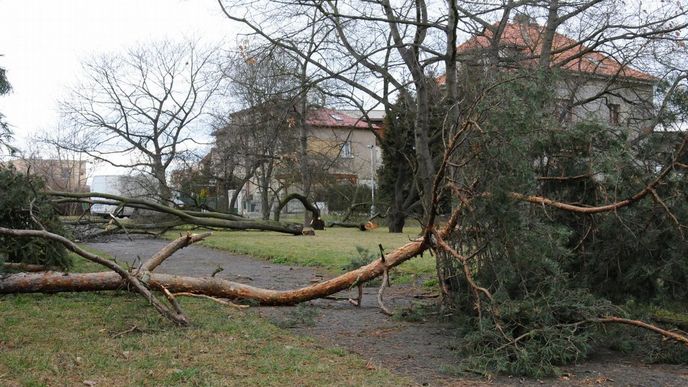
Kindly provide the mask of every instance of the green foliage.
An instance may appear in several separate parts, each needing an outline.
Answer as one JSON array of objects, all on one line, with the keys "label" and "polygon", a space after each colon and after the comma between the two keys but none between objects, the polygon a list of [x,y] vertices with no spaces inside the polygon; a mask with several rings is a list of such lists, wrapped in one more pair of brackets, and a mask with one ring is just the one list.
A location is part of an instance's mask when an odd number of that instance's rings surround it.
[{"label": "green foliage", "polygon": [[[470,210],[462,213],[460,228],[466,230],[450,241],[459,252],[467,256],[476,253],[468,267],[475,282],[489,291],[493,299],[479,295],[480,311],[476,309],[476,296],[455,262],[442,269],[448,279],[444,285],[455,290],[451,306],[468,317],[462,322],[466,340],[462,345],[469,355],[461,369],[482,373],[505,372],[536,377],[557,374],[557,366],[585,358],[592,345],[607,335],[592,324],[583,323],[586,319],[624,313],[608,300],[620,303],[633,299],[643,302],[666,302],[685,299],[688,294],[688,245],[676,220],[688,218],[687,181],[681,173],[675,173],[655,189],[659,200],[651,196],[619,211],[592,215],[577,214],[513,200],[511,192],[543,196],[564,203],[607,204],[629,197],[643,189],[666,163],[673,150],[663,141],[647,140],[635,145],[629,141],[627,131],[592,121],[585,121],[563,127],[552,113],[555,95],[556,74],[521,73],[500,76],[517,77],[483,99],[479,106],[481,130],[473,132],[457,152],[456,164],[465,165],[454,178],[474,191],[491,193],[472,200]],[[617,348],[631,349],[638,338],[617,342]],[[681,354],[669,354],[670,358],[681,360]]]},{"label": "green foliage", "polygon": [[[600,344],[613,350],[625,353],[633,353],[644,358],[644,362],[651,363],[678,364],[688,364],[688,347],[680,343],[658,337],[655,333],[625,325],[605,326],[605,336],[600,340]],[[688,314],[671,311],[630,301],[624,304],[624,308],[629,311],[630,318],[659,324],[666,329],[678,331],[685,331],[688,326]]]},{"label": "green foliage", "polygon": [[[51,232],[65,236],[65,231],[54,209],[49,202],[47,197],[40,192],[44,187],[42,181],[34,176],[28,176],[17,172],[11,168],[0,167],[0,226],[9,228],[22,229],[41,229],[40,225],[32,218],[31,213],[41,225]],[[72,259],[67,253],[63,245],[56,242],[38,238],[19,238],[0,236],[0,256],[10,262],[18,262],[32,264],[39,264],[66,269],[70,268],[72,264]]]},{"label": "green foliage", "polygon": [[558,374],[558,366],[568,364],[585,358],[594,342],[599,338],[599,330],[593,325],[581,323],[581,321],[614,311],[610,303],[598,299],[585,291],[553,287],[547,293],[535,294],[524,297],[499,301],[499,318],[494,320],[486,319],[474,319],[472,329],[465,335],[463,347],[470,355],[461,365],[464,369],[483,374],[499,372],[536,377],[551,376]]},{"label": "green foliage", "polygon": [[[408,95],[400,96],[386,114],[384,126],[384,135],[381,142],[382,156],[382,167],[378,170],[379,192],[379,198],[382,204],[389,206],[387,222],[390,226],[390,231],[401,232],[407,217],[419,214],[422,210],[419,202],[421,185],[416,180],[417,161],[415,154],[415,106],[408,105],[415,102],[415,96],[409,93]],[[443,151],[440,133],[443,127],[446,110],[445,106],[439,102],[431,105],[430,114],[430,150],[435,160],[435,164],[439,163]],[[430,90],[432,100],[440,101],[441,97],[439,90],[434,88]],[[448,201],[442,200],[439,211],[448,212]],[[429,85],[435,85],[434,81]]]},{"label": "green foliage", "polygon": [[[658,82],[657,87],[657,93],[668,98],[666,108],[662,117],[661,118],[661,122],[666,125],[671,123],[685,121],[688,116],[688,86],[685,79],[681,81],[672,91],[672,87],[677,78],[673,77],[669,77]],[[669,96],[668,94],[671,89],[672,92]]]},{"label": "green foliage", "polygon": [[414,155],[414,117],[405,99],[399,98],[385,117],[384,122],[385,131],[381,143],[383,164],[377,173],[380,187],[379,194],[390,202],[396,193],[396,189],[399,184],[403,185],[404,194],[408,194],[408,190],[412,189],[410,182],[399,181],[399,177],[412,178],[416,162]]},{"label": "green foliage", "polygon": [[[10,154],[14,153],[17,150],[9,144],[12,139],[12,132],[7,123],[3,114],[0,111],[0,149],[4,147],[8,150]],[[11,90],[11,86],[6,77],[6,72],[4,68],[0,67],[0,95],[8,94]]]},{"label": "green foliage", "polygon": [[[684,241],[683,227],[675,223],[680,219],[688,219],[687,191],[688,183],[679,173],[662,182],[655,190],[657,199],[650,195],[646,199],[615,212],[584,216],[557,211],[550,213],[540,212],[539,216],[544,216],[568,229],[571,235],[564,247],[571,251],[562,268],[572,275],[575,282],[585,285],[597,294],[621,303],[631,298],[643,301],[666,301],[686,299],[688,292],[684,285],[688,279],[688,245]],[[548,169],[538,172],[552,176],[587,176],[568,182],[547,182],[538,188],[543,195],[564,202],[595,203],[608,203],[632,196],[641,191],[660,169],[664,167],[671,156],[672,146],[653,137],[632,147],[623,132],[616,132],[603,125],[592,123],[582,123],[539,143],[548,158]]]}]

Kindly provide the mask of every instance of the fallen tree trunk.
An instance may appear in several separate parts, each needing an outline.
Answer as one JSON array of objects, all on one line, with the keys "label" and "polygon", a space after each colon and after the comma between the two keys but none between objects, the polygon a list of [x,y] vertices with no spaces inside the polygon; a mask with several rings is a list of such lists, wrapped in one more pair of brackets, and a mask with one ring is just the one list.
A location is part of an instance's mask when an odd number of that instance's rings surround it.
[{"label": "fallen tree trunk", "polygon": [[44,265],[33,264],[19,263],[9,262],[5,262],[0,265],[3,269],[8,270],[27,272],[43,272],[47,271],[52,270],[52,268]]},{"label": "fallen tree trunk", "polygon": [[[425,248],[422,238],[407,244],[385,255],[385,264],[379,259],[367,265],[334,278],[295,290],[277,290],[265,289],[212,277],[203,278],[163,274],[147,271],[145,264],[137,274],[149,286],[154,289],[166,288],[173,293],[185,292],[223,298],[252,300],[262,305],[291,305],[318,298],[323,298],[366,282],[379,276],[384,272],[423,252]],[[74,273],[49,272],[40,274],[30,273],[10,274],[0,279],[0,294],[41,292],[45,293],[116,290],[126,288],[126,282],[117,274],[113,272],[87,273]],[[165,258],[155,261],[161,263]]]},{"label": "fallen tree trunk", "polygon": [[91,192],[87,193],[53,192],[46,192],[48,196],[60,197],[59,201],[71,200],[83,202],[92,202],[94,198],[106,199],[108,204],[118,204],[126,206],[151,210],[175,216],[182,222],[199,226],[224,229],[243,230],[254,230],[273,231],[297,235],[301,235],[303,231],[303,226],[299,224],[289,223],[282,223],[275,221],[256,221],[227,214],[209,213],[201,213],[204,215],[192,211],[188,212],[143,199],[125,197],[111,194]]},{"label": "fallen tree trunk", "polygon": [[366,231],[365,224],[363,223],[352,223],[333,221],[328,223],[328,227],[334,227],[353,228],[357,228],[362,231]]}]

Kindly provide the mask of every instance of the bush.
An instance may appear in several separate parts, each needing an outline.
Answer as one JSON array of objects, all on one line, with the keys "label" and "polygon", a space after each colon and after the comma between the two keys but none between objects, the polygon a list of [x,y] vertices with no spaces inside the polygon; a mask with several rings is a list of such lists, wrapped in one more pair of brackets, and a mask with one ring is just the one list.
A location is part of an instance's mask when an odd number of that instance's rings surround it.
[{"label": "bush", "polygon": [[[44,187],[44,183],[37,176],[28,176],[17,172],[12,168],[0,167],[0,226],[8,228],[40,230],[41,226],[35,222],[37,220],[47,231],[65,236],[65,230],[49,200],[41,191]],[[72,260],[63,245],[59,243],[39,238],[19,238],[4,236],[0,236],[0,258],[10,262],[45,265],[65,270],[71,268]],[[31,217],[32,212],[36,220]]]}]

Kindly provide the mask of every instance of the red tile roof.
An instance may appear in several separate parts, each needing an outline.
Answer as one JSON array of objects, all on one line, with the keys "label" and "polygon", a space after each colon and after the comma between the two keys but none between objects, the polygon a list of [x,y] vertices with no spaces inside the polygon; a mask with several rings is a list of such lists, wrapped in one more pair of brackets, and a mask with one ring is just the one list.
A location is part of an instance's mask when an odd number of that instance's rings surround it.
[{"label": "red tile roof", "polygon": [[368,129],[371,127],[374,129],[379,129],[379,125],[373,124],[370,126],[364,120],[353,117],[345,113],[339,112],[337,110],[325,108],[320,108],[309,111],[306,118],[306,124],[315,127],[327,127],[350,128]]},{"label": "red tile roof", "polygon": [[[573,39],[555,32],[552,48],[553,54],[552,67],[557,67],[576,72],[608,76],[617,76],[646,81],[653,81],[657,79],[648,74],[624,65],[611,57],[595,51],[587,52],[588,48]],[[541,53],[544,27],[535,24],[519,23],[508,23],[505,28],[499,43],[499,47],[510,47],[515,49],[526,58],[525,61],[535,62]],[[464,54],[477,49],[490,47],[490,40],[493,36],[492,30],[486,28],[482,34],[474,36],[462,44],[458,46],[458,54]]]}]

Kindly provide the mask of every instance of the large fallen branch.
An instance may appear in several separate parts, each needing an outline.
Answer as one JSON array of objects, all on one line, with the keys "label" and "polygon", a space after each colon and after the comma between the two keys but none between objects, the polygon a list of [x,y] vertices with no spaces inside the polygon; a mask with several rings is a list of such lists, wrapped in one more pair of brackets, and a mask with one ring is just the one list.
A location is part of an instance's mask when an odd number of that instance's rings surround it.
[{"label": "large fallen branch", "polygon": [[[84,273],[68,273],[56,272],[11,274],[0,277],[0,294],[12,293],[97,291],[125,289],[130,285],[141,294],[164,316],[179,325],[187,325],[188,321],[174,298],[175,292],[184,295],[200,295],[205,297],[253,300],[261,305],[292,305],[318,298],[323,298],[358,285],[359,297],[356,304],[360,305],[361,290],[360,285],[382,275],[387,279],[388,270],[420,254],[429,248],[428,240],[424,237],[410,242],[373,262],[329,280],[294,290],[277,290],[265,289],[212,277],[201,278],[156,273],[152,271],[176,251],[204,238],[210,234],[182,236],[169,244],[144,263],[134,272],[128,272],[115,263],[83,250],[64,237],[44,231],[32,230],[17,230],[0,228],[0,234],[21,237],[39,237],[58,241],[77,254],[89,260],[110,268],[110,272]],[[666,330],[645,322],[614,317],[604,317],[576,323],[626,324],[649,330],[677,342],[688,345],[688,337],[682,334]],[[452,213],[445,227],[438,231],[429,231],[440,242],[455,229],[459,214],[458,209]],[[164,307],[149,291],[149,287],[163,292],[173,308]],[[384,286],[384,281],[377,298],[384,313],[391,314],[382,303],[381,297]]]},{"label": "large fallen branch", "polygon": [[[265,289],[212,277],[203,278],[156,273],[145,270],[148,266],[154,269],[156,265],[145,262],[137,273],[140,278],[145,278],[148,286],[154,289],[166,288],[173,293],[192,293],[221,298],[253,300],[261,305],[292,305],[313,299],[326,297],[369,281],[383,274],[385,268],[390,269],[419,254],[425,250],[424,242],[420,239],[409,243],[385,255],[385,264],[379,259],[367,265],[334,278],[295,290],[277,290]],[[94,291],[115,290],[124,288],[126,283],[116,272],[78,273],[46,272],[48,273],[20,273],[7,275],[0,280],[0,294],[13,293]],[[166,257],[155,260],[156,264],[161,263]]]},{"label": "large fallen branch", "polygon": [[201,213],[190,211],[184,211],[151,201],[137,198],[130,198],[111,194],[91,192],[87,193],[53,192],[45,193],[50,196],[59,197],[58,201],[62,202],[71,200],[90,203],[94,202],[94,198],[106,199],[105,203],[114,204],[150,210],[175,216],[182,222],[199,226],[215,228],[241,230],[256,230],[273,231],[297,235],[301,235],[303,231],[303,226],[299,224],[282,223],[275,221],[262,221],[252,220],[228,214],[210,213]]},{"label": "large fallen branch", "polygon": [[[177,325],[188,325],[188,320],[180,310],[176,306],[173,310],[160,303],[138,277],[124,269],[114,262],[100,257],[82,249],[71,241],[62,236],[48,232],[44,230],[17,230],[0,227],[0,235],[7,235],[17,237],[37,237],[56,241],[62,243],[66,248],[90,261],[106,267],[113,271],[109,273],[116,277],[121,287],[130,285],[139,293],[146,298],[157,311]],[[5,280],[13,275],[6,277],[0,278],[0,284],[4,284]],[[39,276],[45,276],[48,274],[39,274]]]}]

